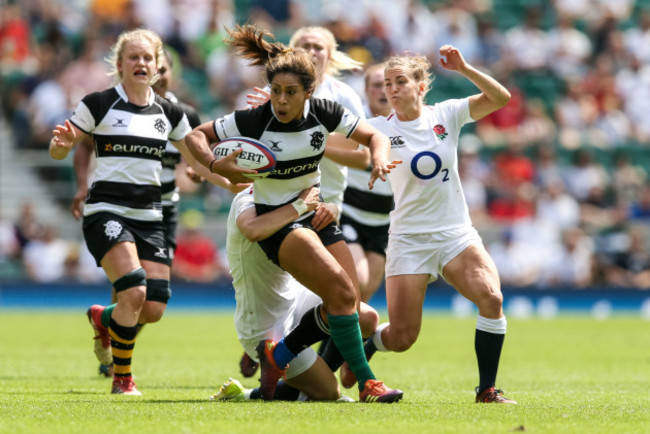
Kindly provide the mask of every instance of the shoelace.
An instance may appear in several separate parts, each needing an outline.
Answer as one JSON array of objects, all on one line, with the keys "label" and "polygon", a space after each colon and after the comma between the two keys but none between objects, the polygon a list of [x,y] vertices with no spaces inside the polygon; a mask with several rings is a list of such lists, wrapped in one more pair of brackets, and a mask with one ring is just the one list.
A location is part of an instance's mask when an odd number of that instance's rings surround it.
[{"label": "shoelace", "polygon": [[371,391],[382,393],[386,390],[386,388],[383,382],[379,381],[375,382],[373,382],[370,387]]}]

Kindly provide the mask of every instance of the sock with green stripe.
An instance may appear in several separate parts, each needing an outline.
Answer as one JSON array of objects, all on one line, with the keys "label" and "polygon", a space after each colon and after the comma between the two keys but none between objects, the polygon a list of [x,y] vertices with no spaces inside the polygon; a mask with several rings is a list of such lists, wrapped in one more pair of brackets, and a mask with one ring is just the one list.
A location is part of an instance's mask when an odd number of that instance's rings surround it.
[{"label": "sock with green stripe", "polygon": [[108,306],[106,306],[101,315],[101,324],[108,329],[109,326],[112,313],[116,305],[116,303],[115,303]]},{"label": "sock with green stripe", "polygon": [[348,364],[358,380],[359,390],[363,390],[365,383],[368,379],[376,379],[367,361],[364,351],[362,338],[358,320],[358,312],[351,315],[337,315],[327,314],[331,337],[339,351]]}]

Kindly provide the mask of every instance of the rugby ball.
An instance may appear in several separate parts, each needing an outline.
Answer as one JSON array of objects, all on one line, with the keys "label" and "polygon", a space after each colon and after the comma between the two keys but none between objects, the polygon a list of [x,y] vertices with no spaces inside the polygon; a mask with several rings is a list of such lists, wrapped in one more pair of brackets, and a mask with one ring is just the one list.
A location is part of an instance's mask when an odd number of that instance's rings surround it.
[{"label": "rugby ball", "polygon": [[216,158],[221,158],[226,156],[239,149],[243,150],[236,159],[236,163],[239,167],[247,169],[257,170],[257,174],[244,174],[244,176],[254,179],[263,178],[269,175],[275,167],[276,163],[276,159],[274,153],[265,145],[261,141],[247,137],[232,137],[217,143],[213,149],[213,152]]}]

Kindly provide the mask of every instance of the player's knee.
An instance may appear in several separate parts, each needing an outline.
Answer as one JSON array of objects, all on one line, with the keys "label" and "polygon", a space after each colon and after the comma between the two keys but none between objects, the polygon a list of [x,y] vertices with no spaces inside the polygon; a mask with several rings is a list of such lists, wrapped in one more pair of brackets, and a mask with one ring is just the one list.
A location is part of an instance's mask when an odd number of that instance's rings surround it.
[{"label": "player's knee", "polygon": [[[389,331],[391,332],[390,347],[386,346],[392,351],[397,352],[402,352],[406,351],[411,348],[416,341],[419,333],[419,329],[418,331],[408,329],[396,330],[394,329]],[[392,329],[392,323],[391,326]]]},{"label": "player's knee", "polygon": [[147,287],[146,294],[146,300],[161,303],[166,305],[171,296],[170,280],[164,279],[146,279],[146,286]]},{"label": "player's knee", "polygon": [[146,301],[144,305],[140,315],[139,322],[143,324],[149,324],[157,322],[162,318],[165,312],[166,308],[166,304],[161,303],[157,302],[152,302]]},{"label": "player's knee", "polygon": [[143,268],[139,268],[130,272],[113,282],[113,286],[120,302],[129,304],[131,306],[138,309],[144,304],[146,296],[146,273]]},{"label": "player's knee", "polygon": [[497,313],[501,312],[503,304],[503,296],[501,291],[496,287],[486,285],[484,289],[480,294],[478,299],[477,306],[481,312],[498,314]]},{"label": "player's knee", "polygon": [[326,303],[328,312],[334,314],[341,314],[345,313],[349,314],[356,311],[357,294],[355,289],[351,284],[341,281],[330,286],[328,291],[325,297],[323,297],[325,303]]},{"label": "player's knee", "polygon": [[379,323],[379,315],[376,310],[372,309],[367,306],[368,308],[364,309],[364,308],[361,309],[359,315],[359,322],[363,338],[368,338],[376,329]]},{"label": "player's knee", "polygon": [[141,267],[134,270],[115,280],[112,285],[116,293],[119,293],[130,289],[136,287],[142,287],[146,286],[146,271]]}]

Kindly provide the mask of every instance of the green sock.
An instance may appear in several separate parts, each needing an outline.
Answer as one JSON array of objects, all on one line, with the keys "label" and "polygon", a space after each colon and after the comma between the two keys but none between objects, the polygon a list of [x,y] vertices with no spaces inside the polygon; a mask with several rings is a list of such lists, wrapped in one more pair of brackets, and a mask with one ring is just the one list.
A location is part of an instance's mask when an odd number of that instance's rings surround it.
[{"label": "green sock", "polygon": [[114,309],[116,305],[116,303],[110,305],[105,308],[101,315],[101,324],[107,328],[108,329],[111,316],[112,312]]},{"label": "green sock", "polygon": [[327,314],[328,323],[330,328],[331,337],[339,351],[348,364],[358,380],[359,390],[363,390],[365,383],[368,379],[376,379],[367,361],[364,351],[363,342],[359,325],[359,317],[357,312],[351,315],[335,315]]}]

